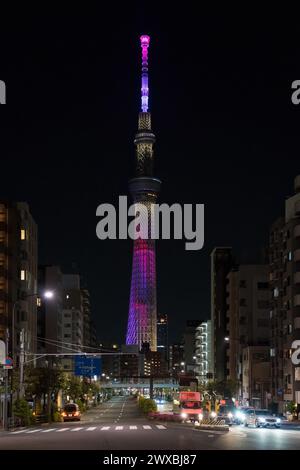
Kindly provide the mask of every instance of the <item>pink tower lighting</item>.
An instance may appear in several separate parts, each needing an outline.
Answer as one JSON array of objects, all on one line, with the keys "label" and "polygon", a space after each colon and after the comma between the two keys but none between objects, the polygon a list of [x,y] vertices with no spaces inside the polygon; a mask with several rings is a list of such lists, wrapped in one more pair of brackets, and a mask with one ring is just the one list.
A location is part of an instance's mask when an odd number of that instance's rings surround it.
[{"label": "pink tower lighting", "polygon": [[146,35],[141,35],[140,40],[142,51],[142,71],[141,94],[141,106],[142,112],[148,112],[149,87],[148,86],[148,49],[150,42],[150,36]]}]

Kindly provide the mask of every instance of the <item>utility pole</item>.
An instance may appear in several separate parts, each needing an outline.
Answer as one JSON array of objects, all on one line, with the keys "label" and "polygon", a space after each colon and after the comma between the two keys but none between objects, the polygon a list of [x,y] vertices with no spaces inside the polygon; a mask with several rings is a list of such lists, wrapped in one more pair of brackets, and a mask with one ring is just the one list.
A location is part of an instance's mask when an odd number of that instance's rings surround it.
[{"label": "utility pole", "polygon": [[24,396],[24,329],[22,329],[20,333],[20,392],[19,394],[21,400]]}]

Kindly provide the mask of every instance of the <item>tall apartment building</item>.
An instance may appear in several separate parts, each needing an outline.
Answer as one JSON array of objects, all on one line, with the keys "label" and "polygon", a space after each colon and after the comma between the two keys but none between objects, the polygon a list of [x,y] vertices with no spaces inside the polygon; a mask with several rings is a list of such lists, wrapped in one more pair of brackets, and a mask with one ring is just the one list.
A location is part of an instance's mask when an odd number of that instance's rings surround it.
[{"label": "tall apartment building", "polygon": [[249,346],[242,349],[242,375],[243,397],[242,403],[246,406],[250,405],[256,408],[261,408],[268,409],[270,402],[270,387],[271,381],[270,354],[270,350],[269,346]]},{"label": "tall apartment building", "polygon": [[167,363],[168,363],[169,355],[168,334],[168,317],[165,313],[164,315],[160,314],[159,314],[157,318],[157,351],[159,351],[162,355]]},{"label": "tall apartment building", "polygon": [[[82,292],[80,285],[80,276],[77,274],[63,274],[62,278],[63,288],[63,299],[62,322],[62,336],[66,352],[68,347],[76,351],[82,351],[84,344],[84,306]],[[63,358],[63,368],[70,371],[74,369],[74,358]]]},{"label": "tall apartment building", "polygon": [[212,368],[211,353],[211,321],[209,320],[205,322],[201,322],[196,328],[195,341],[195,349],[196,365],[195,370],[197,379],[199,384],[205,384],[213,378]]},{"label": "tall apartment building", "polygon": [[211,254],[211,320],[212,342],[212,371],[214,375],[214,380],[220,381],[225,379],[227,375],[227,369],[226,346],[225,338],[227,333],[226,315],[227,295],[226,290],[227,276],[233,265],[232,247],[216,247]]},{"label": "tall apartment building", "polygon": [[4,201],[0,201],[0,339],[5,340],[7,330],[9,338],[9,353],[14,359],[15,365],[19,364],[20,340],[20,331],[24,330],[24,347],[25,353],[35,353],[37,346],[36,340],[37,332],[37,226],[30,213],[28,204],[23,202],[11,203]]},{"label": "tall apartment building", "polygon": [[183,368],[186,373],[193,375],[195,374],[196,366],[196,358],[195,354],[196,344],[196,328],[201,324],[201,320],[187,320],[183,336],[182,345],[183,343],[183,364],[184,362]]},{"label": "tall apartment building", "polygon": [[[39,299],[37,315],[38,317],[38,352],[43,354],[48,353],[50,354],[62,352],[62,343],[63,339],[62,322],[63,296],[63,284],[62,280],[63,276],[59,266],[45,265],[38,267],[38,285]],[[49,299],[43,299],[43,293],[48,290],[53,291],[53,298]],[[45,359],[41,359],[40,364],[44,363]]]},{"label": "tall apartment building", "polygon": [[170,373],[173,378],[177,379],[179,375],[179,374],[184,372],[184,345],[181,343],[175,343],[169,346],[169,361]]},{"label": "tall apartment building", "polygon": [[285,217],[277,220],[271,227],[269,248],[270,260],[270,283],[272,291],[272,303],[270,312],[271,320],[271,365],[272,399],[275,410],[282,412],[288,402],[294,402],[300,407],[300,368],[291,363],[291,347],[293,340],[300,340],[300,176],[296,176],[295,181],[295,194],[285,200]]},{"label": "tall apartment building", "polygon": [[[227,275],[227,327],[225,340],[227,365],[226,363],[227,374],[226,378],[237,382],[238,386],[238,395],[241,402],[246,397],[247,400],[253,396],[251,389],[246,392],[243,382],[245,375],[243,371],[243,349],[247,347],[269,347],[270,343],[270,300],[269,277],[269,269],[268,265],[256,264],[258,265],[240,265],[233,268]],[[249,354],[249,361],[253,357]],[[270,380],[268,375],[266,383]]]}]

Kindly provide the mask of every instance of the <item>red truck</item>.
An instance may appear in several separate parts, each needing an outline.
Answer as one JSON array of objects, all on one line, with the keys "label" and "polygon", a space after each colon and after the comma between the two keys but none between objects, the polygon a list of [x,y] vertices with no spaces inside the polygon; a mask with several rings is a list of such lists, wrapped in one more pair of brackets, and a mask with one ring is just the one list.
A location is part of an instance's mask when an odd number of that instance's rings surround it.
[{"label": "red truck", "polygon": [[193,422],[197,421],[201,421],[203,417],[203,411],[201,405],[201,396],[200,392],[179,392],[179,398],[181,415],[182,421],[189,421]]}]

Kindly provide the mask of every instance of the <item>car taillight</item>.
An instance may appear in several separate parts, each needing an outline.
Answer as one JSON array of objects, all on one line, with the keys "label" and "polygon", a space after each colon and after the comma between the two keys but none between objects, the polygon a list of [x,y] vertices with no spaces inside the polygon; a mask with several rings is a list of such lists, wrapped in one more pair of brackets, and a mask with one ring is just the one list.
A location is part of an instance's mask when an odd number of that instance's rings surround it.
[{"label": "car taillight", "polygon": [[79,416],[79,412],[77,410],[74,414],[75,416]]},{"label": "car taillight", "polygon": [[68,413],[64,412],[63,411],[62,416],[67,416],[67,414]]}]

